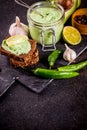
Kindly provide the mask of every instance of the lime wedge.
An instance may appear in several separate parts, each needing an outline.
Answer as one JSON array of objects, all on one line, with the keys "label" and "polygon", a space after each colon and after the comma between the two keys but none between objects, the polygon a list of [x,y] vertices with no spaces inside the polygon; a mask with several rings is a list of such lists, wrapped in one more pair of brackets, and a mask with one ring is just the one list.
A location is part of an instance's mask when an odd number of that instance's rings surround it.
[{"label": "lime wedge", "polygon": [[80,43],[81,41],[81,35],[79,31],[74,27],[70,26],[65,26],[63,30],[63,37],[64,41],[72,45],[76,45]]},{"label": "lime wedge", "polygon": [[14,35],[16,36],[12,36],[7,39],[6,40],[6,44],[9,46],[22,43],[24,41],[28,40],[28,37],[24,35]]}]

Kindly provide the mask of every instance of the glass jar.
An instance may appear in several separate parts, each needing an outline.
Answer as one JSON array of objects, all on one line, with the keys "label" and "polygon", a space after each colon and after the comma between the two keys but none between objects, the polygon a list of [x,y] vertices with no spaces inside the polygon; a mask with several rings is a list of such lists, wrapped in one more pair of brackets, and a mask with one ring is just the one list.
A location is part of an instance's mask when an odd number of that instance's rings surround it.
[{"label": "glass jar", "polygon": [[55,44],[60,40],[64,24],[64,10],[62,6],[58,4],[53,4],[49,2],[41,1],[42,2],[33,3],[35,4],[31,5],[27,12],[27,18],[29,25],[29,29],[31,38],[35,40],[42,45],[42,50],[45,51],[50,50],[48,51],[53,50],[57,49],[56,48]]}]

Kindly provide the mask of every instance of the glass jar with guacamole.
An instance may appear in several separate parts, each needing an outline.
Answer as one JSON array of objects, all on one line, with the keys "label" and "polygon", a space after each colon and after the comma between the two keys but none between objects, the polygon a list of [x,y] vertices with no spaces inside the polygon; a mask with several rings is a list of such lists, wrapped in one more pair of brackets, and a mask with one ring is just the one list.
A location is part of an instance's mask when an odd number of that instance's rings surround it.
[{"label": "glass jar with guacamole", "polygon": [[51,50],[55,50],[56,48],[55,44],[60,40],[63,28],[64,22],[64,10],[62,6],[58,4],[53,4],[49,2],[41,1],[43,2],[38,2],[30,6],[30,7],[27,12],[27,19],[29,24],[30,36],[35,40],[42,45],[42,50],[44,51]]}]

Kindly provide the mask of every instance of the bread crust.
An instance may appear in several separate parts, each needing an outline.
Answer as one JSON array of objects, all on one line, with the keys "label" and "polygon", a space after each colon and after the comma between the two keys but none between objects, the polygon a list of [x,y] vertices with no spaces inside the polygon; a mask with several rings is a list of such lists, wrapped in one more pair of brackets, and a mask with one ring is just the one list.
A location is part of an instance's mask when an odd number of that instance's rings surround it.
[{"label": "bread crust", "polygon": [[30,61],[29,59],[26,63],[26,61],[22,62],[24,61],[19,61],[13,58],[10,58],[10,64],[16,68],[17,67],[23,67],[30,66],[35,64],[39,61],[39,57],[38,54],[39,56],[38,51],[37,49],[33,54]]}]

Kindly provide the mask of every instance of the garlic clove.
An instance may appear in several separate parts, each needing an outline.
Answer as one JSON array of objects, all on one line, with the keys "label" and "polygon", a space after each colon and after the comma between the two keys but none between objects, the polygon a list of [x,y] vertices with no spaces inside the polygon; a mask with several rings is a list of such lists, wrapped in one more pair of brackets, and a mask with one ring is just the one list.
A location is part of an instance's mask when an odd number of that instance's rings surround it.
[{"label": "garlic clove", "polygon": [[65,60],[69,62],[74,61],[74,60],[76,57],[76,53],[73,49],[69,48],[67,44],[65,44],[66,49],[65,50],[63,54],[64,61]]},{"label": "garlic clove", "polygon": [[21,22],[22,28],[27,32],[25,33],[29,33],[29,29],[28,26],[22,23]]},{"label": "garlic clove", "polygon": [[16,21],[15,19],[16,25],[17,27],[21,27],[21,25],[20,20],[18,16],[16,16]]},{"label": "garlic clove", "polygon": [[16,27],[16,23],[12,23],[14,24],[11,24],[9,29],[9,33],[11,36],[15,34],[14,29]]},{"label": "garlic clove", "polygon": [[24,31],[28,32],[29,30],[28,31],[28,26],[20,22],[20,20],[18,16],[16,16],[16,24],[17,26],[22,28]]},{"label": "garlic clove", "polygon": [[21,34],[28,36],[29,31],[28,26],[20,22],[20,20],[18,16],[16,16],[16,18],[15,23],[11,24],[9,29],[9,33],[11,36]]}]

